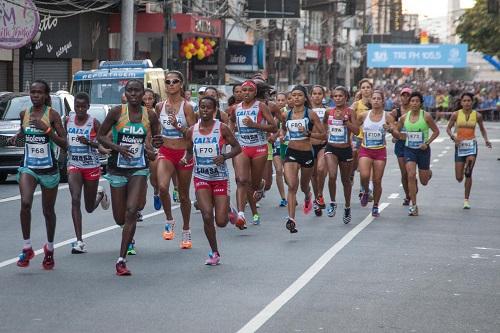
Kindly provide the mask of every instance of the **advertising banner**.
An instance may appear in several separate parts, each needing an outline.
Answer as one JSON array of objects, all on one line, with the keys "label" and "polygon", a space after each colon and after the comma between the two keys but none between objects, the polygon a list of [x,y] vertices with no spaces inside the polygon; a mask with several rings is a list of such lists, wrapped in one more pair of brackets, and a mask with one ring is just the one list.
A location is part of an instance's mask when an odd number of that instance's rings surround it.
[{"label": "advertising banner", "polygon": [[9,49],[18,49],[30,43],[36,35],[39,29],[40,22],[38,10],[31,0],[20,0],[12,1],[0,0],[0,48]]},{"label": "advertising banner", "polygon": [[463,68],[467,66],[467,44],[427,44],[423,45],[417,44],[368,44],[367,55],[367,63],[369,68]]}]

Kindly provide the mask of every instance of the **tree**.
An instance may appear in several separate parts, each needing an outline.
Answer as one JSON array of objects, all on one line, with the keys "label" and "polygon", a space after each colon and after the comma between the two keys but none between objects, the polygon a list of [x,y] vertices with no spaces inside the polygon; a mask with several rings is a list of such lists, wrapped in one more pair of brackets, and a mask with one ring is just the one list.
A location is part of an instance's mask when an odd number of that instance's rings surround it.
[{"label": "tree", "polygon": [[456,29],[456,33],[460,36],[461,40],[469,45],[469,49],[490,55],[500,57],[500,16],[497,14],[489,14],[487,8],[487,0],[477,0],[474,7],[467,9],[463,15],[458,19],[459,23]]}]

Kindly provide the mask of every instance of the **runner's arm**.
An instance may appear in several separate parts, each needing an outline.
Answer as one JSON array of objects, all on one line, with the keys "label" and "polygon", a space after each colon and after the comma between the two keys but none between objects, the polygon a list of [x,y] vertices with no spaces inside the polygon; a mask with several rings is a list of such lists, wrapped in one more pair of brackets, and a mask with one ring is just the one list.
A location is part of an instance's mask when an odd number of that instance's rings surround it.
[{"label": "runner's arm", "polygon": [[457,117],[457,112],[453,112],[453,113],[451,116],[447,126],[446,131],[448,135],[452,141],[456,141],[456,137],[455,136],[452,132],[452,129],[455,125]]},{"label": "runner's arm", "polygon": [[51,139],[60,147],[64,149],[68,148],[67,147],[67,135],[60,116],[55,110],[51,108],[49,116],[51,125],[52,127],[55,131],[49,129],[49,133],[48,134],[50,138]]},{"label": "runner's arm", "polygon": [[230,128],[224,124],[221,124],[221,133],[225,141],[230,145],[231,145],[231,151],[228,153],[223,153],[222,156],[223,156],[225,160],[230,159],[236,156],[241,153],[241,147]]},{"label": "runner's arm", "polygon": [[311,132],[309,134],[310,137],[314,139],[323,140],[327,140],[327,137],[326,132],[322,123],[319,118],[319,116],[314,112],[310,112],[310,117],[313,123],[313,127]]},{"label": "runner's arm", "polygon": [[428,146],[439,136],[440,132],[440,131],[434,120],[430,114],[431,113],[425,112],[424,111],[424,115],[426,122],[429,126],[433,133],[432,134],[427,140],[424,144]]},{"label": "runner's arm", "polygon": [[187,143],[186,150],[184,155],[180,162],[185,165],[187,165],[189,160],[190,161],[193,157],[193,145],[192,138],[194,126],[191,126],[187,131],[185,135],[185,136]]},{"label": "runner's arm", "polygon": [[491,142],[489,140],[487,134],[486,127],[485,129],[483,118],[481,114],[476,112],[477,116],[477,122],[479,126],[480,130],[486,145],[488,148],[492,148]]},{"label": "runner's arm", "polygon": [[116,106],[109,111],[105,119],[100,127],[97,137],[98,138],[98,142],[106,148],[116,151],[120,151],[120,147],[112,142],[112,138],[107,135],[111,130],[113,125],[118,121],[121,111],[121,106]]},{"label": "runner's arm", "polygon": [[277,131],[277,127],[273,117],[269,109],[264,103],[260,103],[259,106],[260,111],[262,112],[262,116],[263,116],[267,123],[268,124],[264,124],[254,123],[252,127],[260,129],[266,132],[268,132],[272,133]]}]

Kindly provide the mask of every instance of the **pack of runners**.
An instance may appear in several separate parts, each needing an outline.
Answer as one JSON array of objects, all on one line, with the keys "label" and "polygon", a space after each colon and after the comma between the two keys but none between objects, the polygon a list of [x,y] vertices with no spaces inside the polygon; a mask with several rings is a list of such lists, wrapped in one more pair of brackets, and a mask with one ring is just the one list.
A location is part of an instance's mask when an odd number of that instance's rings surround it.
[{"label": "pack of runners", "polygon": [[[337,176],[339,172],[344,194],[343,223],[351,223],[351,199],[355,173],[360,172],[360,206],[365,207],[372,201],[372,217],[380,217],[379,205],[382,193],[382,181],[387,161],[387,140],[392,138],[405,194],[402,205],[409,206],[408,216],[418,216],[417,196],[418,184],[427,185],[431,179],[431,144],[441,133],[431,115],[423,109],[424,98],[421,93],[404,86],[401,90],[398,106],[389,112],[384,111],[384,91],[374,89],[370,80],[361,79],[353,104],[349,105],[351,97],[347,88],[339,86],[332,90],[334,107],[325,104],[325,89],[314,85],[310,91],[298,84],[291,91],[279,93],[271,100],[271,88],[259,74],[235,87],[227,110],[220,110],[219,93],[216,88],[207,87],[199,99],[196,112],[184,96],[185,80],[181,72],[168,71],[165,78],[167,100],[157,101],[153,91],[144,88],[141,81],[130,79],[125,86],[125,102],[111,109],[102,124],[87,113],[90,105],[89,95],[82,92],[75,96],[74,112],[64,120],[50,107],[50,89],[46,82],[38,80],[31,85],[30,95],[33,106],[21,112],[21,130],[8,142],[13,145],[19,137],[24,137],[25,155],[17,175],[21,197],[20,218],[24,243],[17,265],[26,268],[35,254],[30,240],[31,210],[35,188],[40,184],[42,192],[43,213],[47,231],[47,242],[44,246],[43,269],[54,268],[55,203],[60,179],[56,147],[66,151],[72,217],[76,239],[71,248],[72,253],[85,253],[88,249],[82,237],[81,193],[83,188],[85,210],[90,214],[100,205],[107,210],[111,203],[114,221],[122,227],[122,237],[116,268],[116,275],[131,275],[125,257],[137,254],[134,239],[137,222],[142,220],[141,212],[146,206],[148,176],[153,189],[153,205],[156,210],[164,209],[165,227],[158,231],[167,242],[176,238],[176,223],[172,211],[172,200],[179,201],[182,219],[181,250],[192,249],[190,188],[192,182],[196,196],[194,206],[200,211],[210,251],[205,264],[218,265],[221,259],[215,227],[224,228],[229,222],[241,231],[247,228],[245,209],[248,203],[252,216],[251,223],[258,226],[261,222],[258,203],[273,186],[273,170],[280,198],[276,205],[287,209],[284,227],[291,233],[298,233],[297,194],[299,187],[304,196],[302,207],[304,215],[314,211],[319,218],[325,209],[327,217],[335,218],[337,210]],[[458,182],[465,180],[464,209],[470,209],[472,175],[478,151],[475,129],[478,125],[487,147],[491,148],[481,114],[472,109],[474,95],[466,92],[460,98],[462,108],[451,115],[446,131],[455,144],[455,174]],[[104,177],[110,184],[110,199],[99,183],[101,177],[100,154],[108,154],[108,168]],[[232,208],[228,159],[232,160],[236,185]],[[330,203],[325,202],[324,189],[327,180]],[[174,190],[170,196],[171,182]]]}]

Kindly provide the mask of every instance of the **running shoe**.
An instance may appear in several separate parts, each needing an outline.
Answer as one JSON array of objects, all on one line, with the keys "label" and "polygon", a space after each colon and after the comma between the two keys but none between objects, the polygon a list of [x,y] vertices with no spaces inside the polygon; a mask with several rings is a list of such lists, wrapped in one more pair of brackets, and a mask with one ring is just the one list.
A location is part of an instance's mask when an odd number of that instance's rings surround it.
[{"label": "running shoe", "polygon": [[326,205],[324,199],[322,195],[320,195],[315,201],[319,207],[321,209],[325,209],[326,207]]},{"label": "running shoe", "polygon": [[259,189],[255,191],[254,190],[253,197],[257,203],[259,201],[264,197],[264,191],[266,183],[266,182],[263,178],[261,181],[261,185]]},{"label": "running shoe", "polygon": [[205,261],[205,265],[215,266],[220,264],[220,256],[218,252],[209,252],[208,257],[209,258]]},{"label": "running shoe", "polygon": [[280,207],[287,207],[288,203],[286,199],[281,199],[279,206]]},{"label": "running shoe", "polygon": [[375,217],[379,217],[380,215],[379,209],[378,206],[373,206],[372,209],[372,216]]},{"label": "running shoe", "polygon": [[127,255],[137,255],[137,253],[135,247],[135,242],[133,239],[132,242],[128,244],[127,253]]},{"label": "running shoe", "polygon": [[156,210],[160,210],[162,207],[162,205],[159,195],[153,195],[154,209]]},{"label": "running shoe", "polygon": [[327,216],[330,217],[334,217],[336,215],[337,205],[337,204],[332,202],[327,209]]},{"label": "running shoe", "polygon": [[261,207],[260,203],[256,203],[256,208],[261,208]]},{"label": "running shoe", "polygon": [[178,203],[179,201],[179,194],[177,188],[174,188],[174,189],[172,193],[172,197],[174,202]]},{"label": "running shoe", "polygon": [[344,208],[343,223],[346,224],[350,223],[351,221],[351,208]]},{"label": "running shoe", "polygon": [[305,197],[304,201],[304,205],[303,210],[304,214],[306,214],[306,215],[310,213],[312,209],[312,194],[310,191],[309,194]]},{"label": "running shoe", "polygon": [[143,218],[142,211],[137,211],[137,216],[136,221],[138,222],[142,222],[143,220]]},{"label": "running shoe", "polygon": [[253,217],[252,221],[253,225],[260,225],[261,221],[260,219],[260,215],[258,214],[254,214]]},{"label": "running shoe", "polygon": [[409,206],[411,201],[410,198],[404,198],[402,205],[405,206]]},{"label": "running shoe", "polygon": [[373,195],[373,191],[371,190],[369,190],[368,197],[368,202],[373,202],[374,198]]},{"label": "running shoe", "polygon": [[286,220],[286,229],[290,231],[290,233],[296,233],[299,231],[296,228],[296,224],[295,220],[289,217],[287,217]]},{"label": "running shoe", "polygon": [[196,200],[193,202],[193,205],[196,210],[200,210],[199,206]]},{"label": "running shoe", "polygon": [[129,271],[126,265],[126,261],[123,260],[116,263],[116,275],[121,276],[130,276],[131,274],[130,269]]},{"label": "running shoe", "polygon": [[98,186],[98,196],[101,192],[102,194],[102,198],[100,202],[101,207],[105,210],[109,209],[110,205],[110,202],[108,197],[103,187],[102,186]]},{"label": "running shoe", "polygon": [[322,216],[322,210],[318,204],[317,203],[315,199],[313,202],[313,208],[315,215],[319,217]]},{"label": "running shoe", "polygon": [[167,222],[165,225],[165,229],[163,232],[163,236],[164,240],[173,240],[175,237],[175,230],[174,232],[175,223],[172,221],[171,220],[172,223]]},{"label": "running shoe", "polygon": [[363,193],[360,199],[360,202],[362,207],[366,207],[368,203],[369,199],[369,194],[365,192],[366,193]]},{"label": "running shoe", "polygon": [[44,252],[44,258],[42,262],[42,265],[45,270],[52,270],[55,264],[54,259],[54,250],[50,251],[49,252],[48,247],[46,243],[43,248]]},{"label": "running shoe", "polygon": [[182,240],[180,245],[181,249],[190,249],[192,248],[191,231],[189,230],[183,230],[182,233]]},{"label": "running shoe", "polygon": [[235,224],[238,229],[243,230],[247,229],[246,222],[246,220],[244,216],[238,214],[237,219]]},{"label": "running shoe", "polygon": [[463,209],[471,209],[471,207],[468,199],[465,199],[464,202]]},{"label": "running shoe", "polygon": [[238,214],[236,210],[232,207],[230,207],[230,211],[228,215],[229,219],[229,222],[234,225],[235,225],[238,217]]},{"label": "running shoe", "polygon": [[86,244],[82,241],[78,241],[73,243],[72,244],[72,248],[71,253],[74,254],[78,254],[87,253]]},{"label": "running shoe", "polygon": [[28,267],[29,265],[30,260],[31,260],[34,258],[35,254],[32,248],[30,247],[31,248],[27,248],[23,249],[21,253],[17,262],[17,266],[20,267]]},{"label": "running shoe", "polygon": [[409,211],[408,216],[418,216],[418,207],[415,205],[409,207]]}]

